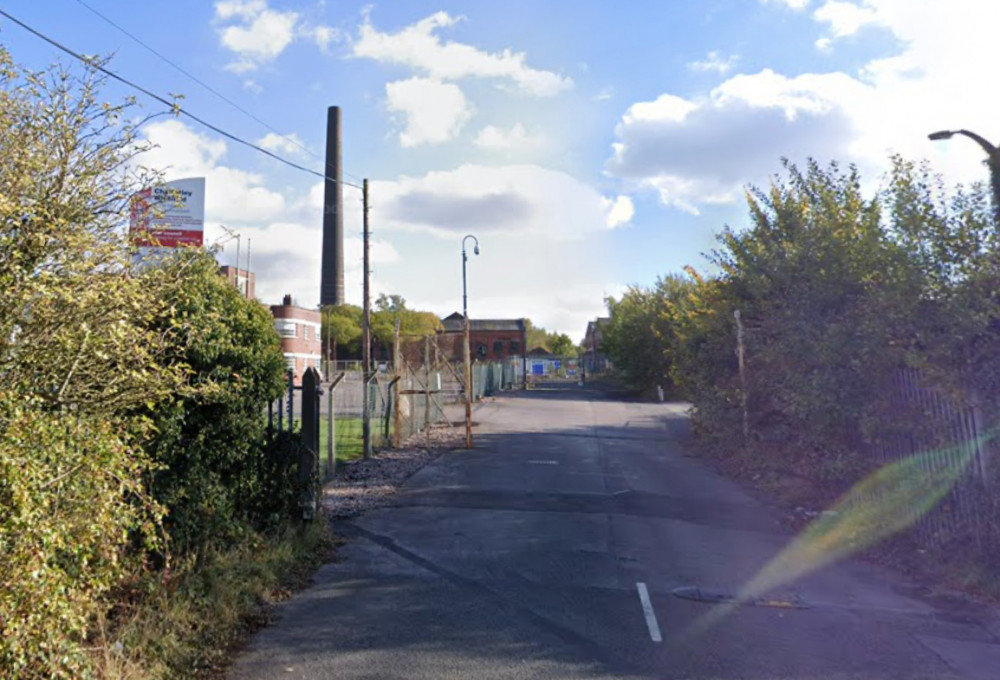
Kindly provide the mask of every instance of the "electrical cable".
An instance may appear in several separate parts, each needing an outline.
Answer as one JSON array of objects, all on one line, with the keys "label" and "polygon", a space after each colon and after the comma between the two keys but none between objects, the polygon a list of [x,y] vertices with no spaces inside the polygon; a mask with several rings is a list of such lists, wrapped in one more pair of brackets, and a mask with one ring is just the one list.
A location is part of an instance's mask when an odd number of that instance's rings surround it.
[{"label": "electrical cable", "polygon": [[45,35],[9,14],[4,10],[0,8],[0,16],[5,17],[39,38],[81,62],[169,107],[174,112],[179,115],[183,115],[217,133],[233,141],[257,151],[291,167],[318,177],[327,181],[337,182],[361,190],[361,186],[344,180],[340,180],[290,161],[272,152],[216,126],[184,109],[177,104],[123,77],[99,64],[95,59],[84,56],[63,45],[57,41]]}]

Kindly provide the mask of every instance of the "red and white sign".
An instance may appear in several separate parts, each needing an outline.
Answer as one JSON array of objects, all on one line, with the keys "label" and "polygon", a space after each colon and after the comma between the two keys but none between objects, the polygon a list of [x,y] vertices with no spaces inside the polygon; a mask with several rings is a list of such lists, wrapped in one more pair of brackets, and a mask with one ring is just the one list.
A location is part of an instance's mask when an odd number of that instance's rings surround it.
[{"label": "red and white sign", "polygon": [[171,248],[182,246],[203,246],[205,187],[205,178],[187,178],[173,181],[142,190],[131,199],[130,234],[134,244],[141,247],[157,246]]}]

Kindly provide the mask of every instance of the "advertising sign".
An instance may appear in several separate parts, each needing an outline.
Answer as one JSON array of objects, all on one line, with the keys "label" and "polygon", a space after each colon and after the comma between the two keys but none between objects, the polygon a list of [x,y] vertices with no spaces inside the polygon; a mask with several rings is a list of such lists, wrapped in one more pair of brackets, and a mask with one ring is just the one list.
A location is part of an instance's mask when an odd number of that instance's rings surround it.
[{"label": "advertising sign", "polygon": [[141,247],[156,246],[173,248],[184,245],[199,246],[203,245],[205,190],[205,178],[184,178],[142,190],[131,199],[130,234],[134,244]]}]

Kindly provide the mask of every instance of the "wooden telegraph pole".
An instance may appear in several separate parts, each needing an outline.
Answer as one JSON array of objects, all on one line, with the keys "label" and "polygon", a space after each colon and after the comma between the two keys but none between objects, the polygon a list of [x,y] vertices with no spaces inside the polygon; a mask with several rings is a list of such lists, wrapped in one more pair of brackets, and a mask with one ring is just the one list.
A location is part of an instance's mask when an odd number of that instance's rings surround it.
[{"label": "wooden telegraph pole", "polygon": [[362,328],[363,380],[364,384],[363,395],[363,450],[365,458],[370,458],[372,451],[370,401],[368,382],[371,377],[371,359],[370,312],[370,263],[369,242],[370,238],[369,225],[369,183],[367,177],[363,182],[362,194],[363,206],[363,311]]}]

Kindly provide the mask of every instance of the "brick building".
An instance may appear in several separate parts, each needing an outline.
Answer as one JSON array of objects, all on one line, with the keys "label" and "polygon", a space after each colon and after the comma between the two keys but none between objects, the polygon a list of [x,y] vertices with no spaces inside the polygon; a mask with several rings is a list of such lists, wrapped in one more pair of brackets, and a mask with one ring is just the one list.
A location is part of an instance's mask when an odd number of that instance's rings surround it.
[{"label": "brick building", "polygon": [[220,267],[220,273],[248,299],[255,300],[255,276],[253,272],[245,269],[240,269],[227,265]]},{"label": "brick building", "polygon": [[588,373],[599,373],[611,368],[611,364],[603,350],[603,331],[610,322],[610,317],[600,317],[592,321],[588,322],[583,343],[584,351],[582,359],[584,371]]},{"label": "brick building", "polygon": [[307,368],[312,367],[321,372],[322,362],[321,351],[322,347],[321,336],[322,319],[320,311],[294,306],[291,295],[285,295],[281,305],[272,305],[270,308],[274,321],[275,328],[281,338],[282,351],[285,357],[287,368],[293,371],[295,384],[301,384],[301,377]]},{"label": "brick building", "polygon": [[[485,361],[494,361],[524,356],[527,342],[526,333],[526,324],[524,319],[470,319],[470,350],[473,358]],[[464,316],[460,313],[456,312],[441,320],[445,331],[460,332],[464,330]]]}]

